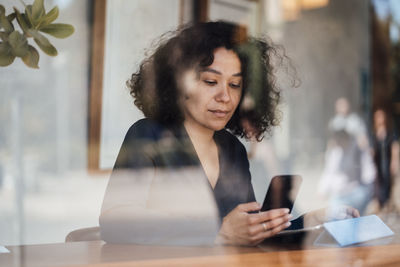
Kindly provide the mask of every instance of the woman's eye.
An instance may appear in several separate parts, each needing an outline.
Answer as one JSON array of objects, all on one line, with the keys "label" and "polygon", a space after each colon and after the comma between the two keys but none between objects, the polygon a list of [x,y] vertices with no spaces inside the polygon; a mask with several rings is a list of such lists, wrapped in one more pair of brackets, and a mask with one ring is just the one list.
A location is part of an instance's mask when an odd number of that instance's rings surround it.
[{"label": "woman's eye", "polygon": [[233,88],[240,88],[241,86],[241,84],[239,83],[232,83],[229,85]]},{"label": "woman's eye", "polygon": [[217,82],[213,80],[204,80],[204,81],[207,85],[211,85],[212,86],[217,84]]}]

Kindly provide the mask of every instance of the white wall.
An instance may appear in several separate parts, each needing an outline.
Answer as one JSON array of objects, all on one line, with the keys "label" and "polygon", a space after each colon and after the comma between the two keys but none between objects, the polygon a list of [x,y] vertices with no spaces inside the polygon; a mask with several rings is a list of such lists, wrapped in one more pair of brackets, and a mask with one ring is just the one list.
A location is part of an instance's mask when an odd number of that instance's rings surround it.
[{"label": "white wall", "polygon": [[[60,15],[55,22],[72,24],[75,28],[75,33],[67,39],[48,38],[60,53],[54,58],[46,55],[38,48],[40,57],[38,70],[29,68],[18,58],[9,67],[0,67],[0,161],[0,177],[3,181],[0,191],[0,244],[9,244],[51,242],[62,242],[67,231],[72,229],[71,223],[80,219],[74,216],[80,214],[78,210],[66,208],[67,204],[76,200],[84,206],[91,200],[78,198],[79,192],[72,191],[83,183],[82,191],[90,186],[85,186],[87,159],[87,135],[90,35],[89,12],[88,1],[45,0],[45,7],[48,11],[55,5],[59,5]],[[24,8],[20,1],[4,0],[0,3],[5,6],[8,14],[15,5],[21,12]],[[97,218],[85,217],[82,222],[96,222]],[[101,199],[87,193],[87,196],[100,203]],[[36,44],[30,39],[30,43],[37,48]],[[73,180],[72,186],[65,185]],[[90,210],[85,216],[92,214]],[[97,213],[95,206],[92,210]]]},{"label": "white wall", "polygon": [[127,130],[134,122],[143,117],[143,115],[134,105],[128,89],[126,83],[133,72],[137,71],[140,61],[143,60],[146,49],[151,47],[152,41],[157,40],[164,32],[175,30],[179,23],[179,0],[160,1],[156,0],[140,1],[134,1],[114,0],[107,3],[106,25],[105,56],[103,87],[103,100],[101,125],[100,166],[101,169],[108,169],[112,168]]}]

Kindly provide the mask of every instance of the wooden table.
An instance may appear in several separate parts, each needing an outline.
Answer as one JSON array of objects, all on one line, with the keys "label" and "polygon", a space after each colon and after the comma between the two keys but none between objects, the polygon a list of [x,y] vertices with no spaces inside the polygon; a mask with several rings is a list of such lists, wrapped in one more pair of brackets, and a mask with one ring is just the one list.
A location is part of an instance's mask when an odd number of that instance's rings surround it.
[{"label": "wooden table", "polygon": [[149,246],[106,244],[101,241],[19,246],[6,246],[12,252],[8,254],[0,254],[0,266],[10,267],[57,266],[172,266],[301,266],[400,266],[400,231],[399,216],[384,219],[396,234],[392,237],[376,240],[357,246],[342,248],[326,248],[314,245],[315,238],[324,230],[314,231],[306,235],[291,236],[285,239],[279,238],[272,239],[257,247],[236,247],[232,246],[222,247],[191,247]]},{"label": "wooden table", "polygon": [[341,248],[326,248],[299,250],[267,251],[262,248],[230,247],[217,247],[213,248],[199,247],[157,247],[126,245],[109,245],[99,241],[83,242],[56,244],[9,247],[11,254],[0,254],[0,266],[8,267],[19,266],[29,267],[34,266],[152,266],[295,266],[400,266],[400,244],[395,244],[380,246],[372,246]]}]

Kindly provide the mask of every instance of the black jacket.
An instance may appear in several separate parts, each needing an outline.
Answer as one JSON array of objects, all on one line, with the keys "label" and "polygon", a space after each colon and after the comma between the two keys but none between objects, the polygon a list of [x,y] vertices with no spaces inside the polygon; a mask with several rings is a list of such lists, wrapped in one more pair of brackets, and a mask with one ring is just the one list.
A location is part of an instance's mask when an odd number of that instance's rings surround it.
[{"label": "black jacket", "polygon": [[[201,166],[199,159],[184,127],[166,127],[148,119],[142,119],[133,124],[127,132],[114,167],[114,171],[118,169],[135,169],[144,168],[171,169],[187,167],[197,167]],[[241,142],[234,136],[225,130],[215,132],[214,139],[218,147],[219,155],[220,171],[216,186],[213,191],[216,203],[219,211],[220,219],[224,217],[239,204],[255,201],[254,191],[251,182],[251,176],[249,170],[249,164],[246,151]],[[207,179],[205,173],[203,178]]]}]

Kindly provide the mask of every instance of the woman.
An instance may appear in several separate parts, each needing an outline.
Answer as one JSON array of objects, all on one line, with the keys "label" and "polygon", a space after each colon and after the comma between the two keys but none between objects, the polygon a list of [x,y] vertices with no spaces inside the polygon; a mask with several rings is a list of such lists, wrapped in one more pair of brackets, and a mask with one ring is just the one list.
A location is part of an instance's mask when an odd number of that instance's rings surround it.
[{"label": "woman", "polygon": [[[238,26],[223,22],[208,22],[186,27],[161,44],[149,58],[143,61],[138,72],[133,74],[128,84],[136,106],[143,112],[146,118],[135,123],[129,130],[121,147],[105,197],[100,218],[100,223],[103,239],[109,242],[127,242],[153,244],[205,244],[211,241],[220,244],[255,245],[285,229],[291,225],[289,210],[281,209],[259,212],[260,206],[255,200],[246,151],[236,136],[261,139],[264,133],[277,123],[275,113],[279,98],[270,57],[277,54],[275,49],[264,40],[251,38]],[[189,191],[190,186],[177,189],[180,183],[195,175],[184,175],[184,171],[198,166],[210,189],[213,201],[188,201],[192,207],[197,207],[197,203],[215,203],[220,221],[214,222],[209,215],[199,216],[195,214],[180,216],[186,212],[179,209],[186,201],[170,201],[184,192],[198,193],[196,189]],[[122,200],[115,199],[144,193],[141,197]],[[123,170],[134,170],[133,174],[116,176]],[[243,121],[251,122],[251,130],[242,126]],[[120,193],[130,187],[135,193]],[[159,187],[166,175],[169,182]],[[175,191],[171,195],[162,188]],[[207,204],[205,209],[200,212],[213,209]],[[134,184],[140,183],[140,191]],[[174,186],[167,187],[175,180]],[[121,191],[115,192],[117,186]]]}]

